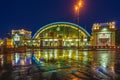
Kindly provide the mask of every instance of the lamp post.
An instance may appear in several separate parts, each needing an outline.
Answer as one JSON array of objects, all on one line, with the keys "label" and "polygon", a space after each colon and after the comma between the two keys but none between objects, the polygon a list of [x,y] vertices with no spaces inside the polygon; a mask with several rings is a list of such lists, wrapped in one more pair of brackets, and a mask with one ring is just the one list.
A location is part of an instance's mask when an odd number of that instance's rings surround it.
[{"label": "lamp post", "polygon": [[83,1],[81,0],[80,0],[76,3],[75,8],[75,12],[77,16],[77,23],[79,26],[79,21],[80,9],[81,8],[83,4],[82,5]]},{"label": "lamp post", "polygon": [[[76,3],[75,7],[75,11],[77,16],[77,23],[79,26],[79,22],[80,18],[79,17],[80,13],[80,9],[82,6],[82,2],[84,1],[80,0]],[[79,27],[78,29],[78,50],[79,48]]]}]

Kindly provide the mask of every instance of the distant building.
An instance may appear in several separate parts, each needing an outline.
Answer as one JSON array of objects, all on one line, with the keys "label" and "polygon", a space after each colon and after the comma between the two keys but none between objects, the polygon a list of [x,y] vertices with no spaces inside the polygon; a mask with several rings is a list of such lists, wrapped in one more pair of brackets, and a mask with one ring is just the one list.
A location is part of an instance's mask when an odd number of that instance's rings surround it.
[{"label": "distant building", "polygon": [[116,37],[115,35],[116,41],[115,39],[116,45],[120,45],[120,29],[116,29]]},{"label": "distant building", "polygon": [[92,46],[115,46],[115,33],[116,27],[115,22],[111,22],[107,23],[99,23],[93,24],[92,31],[91,42]]},{"label": "distant building", "polygon": [[20,46],[25,45],[23,44],[24,40],[31,39],[31,33],[33,32],[22,29],[19,29],[21,30],[12,30],[11,34],[13,41],[13,45],[16,46]]},{"label": "distant building", "polygon": [[17,34],[21,36],[23,37],[21,38],[27,39],[31,39],[32,32],[31,31],[23,30],[25,29],[22,29],[18,30],[12,30],[12,36],[16,35]]}]

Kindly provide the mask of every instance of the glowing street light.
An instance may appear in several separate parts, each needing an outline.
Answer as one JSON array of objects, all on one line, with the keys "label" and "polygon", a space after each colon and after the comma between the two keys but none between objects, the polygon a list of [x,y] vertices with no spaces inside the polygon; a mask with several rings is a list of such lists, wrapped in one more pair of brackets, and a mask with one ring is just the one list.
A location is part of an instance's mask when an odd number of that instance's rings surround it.
[{"label": "glowing street light", "polygon": [[[82,0],[79,0],[77,4],[75,6],[75,11],[77,14],[77,22],[79,26],[79,19],[80,9],[82,6]],[[78,30],[78,50],[79,48],[79,39],[80,41],[79,32],[79,27]]]},{"label": "glowing street light", "polygon": [[75,6],[75,11],[78,11],[79,7],[78,9],[78,6]]},{"label": "glowing street light", "polygon": [[79,19],[80,9],[82,6],[82,0],[79,0],[77,4],[75,6],[75,11],[77,14],[77,21],[79,25]]},{"label": "glowing street light", "polygon": [[75,11],[77,14],[78,19],[77,17],[78,21],[78,25],[79,24],[79,20],[80,8],[82,7],[83,3],[83,2],[84,1],[80,0],[75,4]]},{"label": "glowing street light", "polygon": [[79,7],[82,7],[82,3],[81,0],[78,4]]}]

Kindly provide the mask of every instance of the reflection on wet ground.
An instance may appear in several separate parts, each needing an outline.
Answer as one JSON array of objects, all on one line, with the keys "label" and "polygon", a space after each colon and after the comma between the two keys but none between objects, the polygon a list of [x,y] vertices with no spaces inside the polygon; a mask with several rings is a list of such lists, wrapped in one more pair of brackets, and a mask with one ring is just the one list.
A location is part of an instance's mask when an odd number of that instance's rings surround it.
[{"label": "reflection on wet ground", "polygon": [[18,53],[14,53],[12,52],[8,54],[0,54],[0,80],[120,80],[120,54],[119,54],[120,52],[112,51],[86,51],[72,50],[54,49],[47,49],[45,50],[35,50],[34,52]]}]

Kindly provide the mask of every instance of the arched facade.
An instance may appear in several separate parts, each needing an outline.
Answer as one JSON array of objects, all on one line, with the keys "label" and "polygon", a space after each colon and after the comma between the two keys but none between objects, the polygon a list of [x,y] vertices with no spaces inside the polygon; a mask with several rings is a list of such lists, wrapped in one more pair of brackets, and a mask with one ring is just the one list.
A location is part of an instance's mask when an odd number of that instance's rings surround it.
[{"label": "arched facade", "polygon": [[40,46],[41,47],[72,47],[85,46],[89,45],[88,40],[90,37],[90,35],[86,30],[79,26],[75,24],[67,22],[54,22],[56,23],[52,23],[44,26],[37,31],[33,37],[34,40],[40,40],[38,41]]}]

